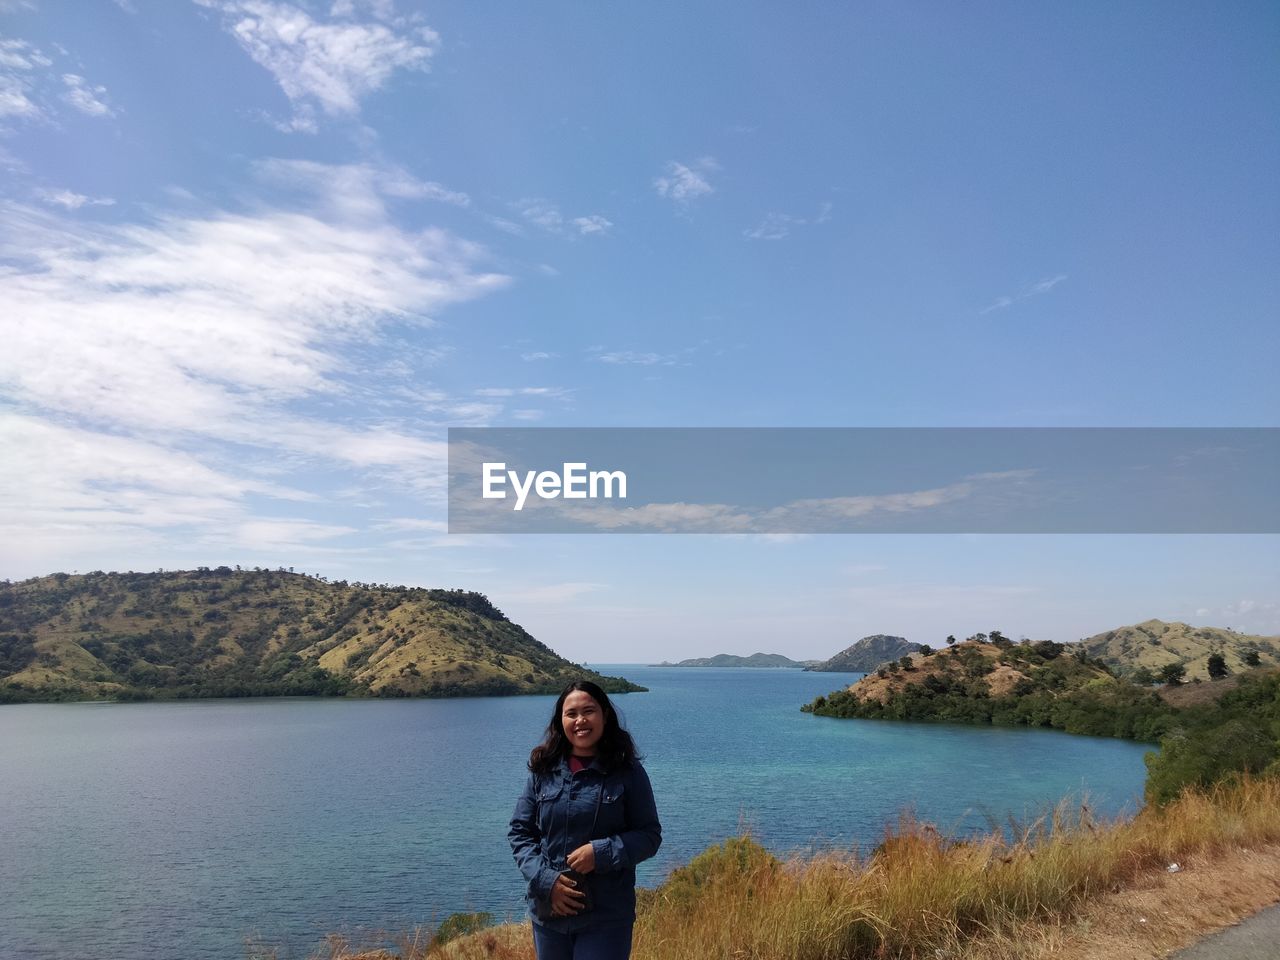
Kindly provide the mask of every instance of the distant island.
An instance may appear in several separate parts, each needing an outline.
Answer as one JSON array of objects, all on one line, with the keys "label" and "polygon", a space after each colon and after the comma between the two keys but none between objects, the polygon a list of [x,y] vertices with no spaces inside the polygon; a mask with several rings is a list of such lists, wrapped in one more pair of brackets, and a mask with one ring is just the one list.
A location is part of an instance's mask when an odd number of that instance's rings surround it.
[{"label": "distant island", "polygon": [[866,636],[829,659],[805,668],[816,672],[869,672],[888,662],[922,649],[922,645],[910,642],[901,637],[881,634]]},{"label": "distant island", "polygon": [[768,654],[758,652],[746,657],[730,654],[719,654],[709,657],[687,659],[674,663],[667,661],[650,666],[671,667],[725,667],[758,668],[786,668],[805,669],[821,661],[797,661],[780,654]]},{"label": "distant island", "polygon": [[625,679],[601,675],[561,657],[508,618],[482,594],[469,591],[330,581],[288,571],[218,567],[176,572],[57,574],[0,586],[0,703],[100,699],[138,699],[299,695],[404,697],[435,697],[556,693],[571,679],[590,678],[612,693],[645,690]]}]

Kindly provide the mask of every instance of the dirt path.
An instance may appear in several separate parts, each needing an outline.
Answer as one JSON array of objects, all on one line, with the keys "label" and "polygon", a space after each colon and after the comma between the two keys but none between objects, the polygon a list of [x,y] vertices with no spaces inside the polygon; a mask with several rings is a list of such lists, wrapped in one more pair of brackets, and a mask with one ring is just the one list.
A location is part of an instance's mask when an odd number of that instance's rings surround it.
[{"label": "dirt path", "polygon": [[[1280,902],[1280,844],[1189,858],[1175,873],[1161,870],[1139,878],[1130,887],[1097,900],[1076,917],[1061,922],[1029,924],[1015,936],[977,943],[963,953],[965,960],[1143,960],[1165,957]],[[1241,952],[1251,935],[1246,932],[1202,942],[1195,951],[1177,955],[1179,960],[1277,960],[1280,956],[1277,940],[1266,939],[1264,953]],[[1258,923],[1280,922],[1280,908]]]}]

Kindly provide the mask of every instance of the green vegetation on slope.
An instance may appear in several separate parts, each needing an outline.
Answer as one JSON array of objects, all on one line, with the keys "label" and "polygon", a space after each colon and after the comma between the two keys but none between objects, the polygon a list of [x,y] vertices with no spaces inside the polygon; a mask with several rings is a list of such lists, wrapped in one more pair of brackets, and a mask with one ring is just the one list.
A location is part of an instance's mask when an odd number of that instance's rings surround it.
[{"label": "green vegetation on slope", "polygon": [[1175,712],[1153,692],[1118,680],[1080,649],[1070,652],[1064,645],[1048,641],[1014,644],[1006,640],[995,644],[969,640],[931,654],[918,653],[906,656],[848,688],[817,699],[803,709],[822,716],[1052,727],[1074,733],[1155,740],[1167,730]]},{"label": "green vegetation on slope", "polygon": [[902,656],[916,652],[923,648],[921,644],[906,641],[903,637],[880,634],[864,637],[827,660],[806,669],[817,672],[864,672],[873,670],[888,661],[896,660]]},{"label": "green vegetation on slope", "polygon": [[1084,648],[1045,641],[1015,644],[1001,638],[995,644],[970,640],[940,651],[909,655],[844,689],[816,699],[801,709],[823,716],[853,718],[1020,725],[1053,728],[1072,733],[1161,742],[1162,751],[1148,754],[1147,800],[1160,805],[1172,801],[1188,784],[1204,787],[1242,773],[1257,773],[1277,765],[1280,747],[1280,670],[1259,668],[1231,679],[1192,685],[1216,696],[1183,697],[1177,689],[1162,697],[1152,689],[1112,675],[1106,665],[1091,658]]},{"label": "green vegetation on slope", "polygon": [[587,676],[614,693],[643,689],[620,678],[605,678],[565,660],[510,621],[482,594],[464,591],[336,582],[283,571],[219,568],[177,572],[60,574],[0,586],[0,703],[101,698],[129,699],[296,695],[449,696],[555,693],[570,679]]},{"label": "green vegetation on slope", "polygon": [[1221,667],[1228,675],[1256,666],[1280,666],[1280,638],[1240,634],[1233,630],[1211,627],[1195,627],[1179,622],[1153,620],[1104,632],[1083,640],[1082,644],[1090,656],[1105,663],[1117,674],[1144,679],[1149,676],[1159,677],[1162,670],[1172,665],[1182,665],[1186,679],[1217,679],[1210,667],[1212,658],[1221,657]]}]

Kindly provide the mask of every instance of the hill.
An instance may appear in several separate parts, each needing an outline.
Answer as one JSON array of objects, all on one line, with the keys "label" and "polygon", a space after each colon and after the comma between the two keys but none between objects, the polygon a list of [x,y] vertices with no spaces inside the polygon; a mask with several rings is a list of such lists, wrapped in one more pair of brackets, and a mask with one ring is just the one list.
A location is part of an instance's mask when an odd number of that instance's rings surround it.
[{"label": "hill", "polygon": [[613,692],[645,689],[618,678],[606,678],[566,661],[510,620],[483,595],[465,591],[332,582],[291,572],[221,568],[179,572],[58,574],[0,586],[0,702],[72,699],[294,695],[459,696],[557,692],[569,679],[586,676]]},{"label": "hill", "polygon": [[910,642],[901,637],[880,634],[864,637],[831,658],[807,669],[819,672],[869,672],[890,661],[897,660],[904,655],[913,653],[922,649],[922,645]]},{"label": "hill", "polygon": [[718,654],[711,657],[691,658],[674,663],[664,662],[654,666],[699,667],[783,668],[805,668],[816,661],[796,661],[779,654],[768,654],[758,652],[746,657],[729,654]]},{"label": "hill", "polygon": [[1179,622],[1169,622],[1153,619],[1135,625],[1117,628],[1085,639],[1082,643],[1090,656],[1105,663],[1119,673],[1128,673],[1144,667],[1157,676],[1163,666],[1178,663],[1185,665],[1187,679],[1209,679],[1207,660],[1212,653],[1221,652],[1231,673],[1238,673],[1250,667],[1246,660],[1250,653],[1256,653],[1261,666],[1280,666],[1280,638],[1240,634],[1228,629],[1209,627],[1195,627]]},{"label": "hill", "polygon": [[1074,732],[1149,740],[1158,738],[1168,727],[1174,711],[1152,691],[1113,677],[1105,665],[1090,658],[1084,649],[1047,641],[989,643],[967,640],[935,652],[913,653],[867,676],[847,688],[817,699],[802,709],[823,716],[1047,726]]}]

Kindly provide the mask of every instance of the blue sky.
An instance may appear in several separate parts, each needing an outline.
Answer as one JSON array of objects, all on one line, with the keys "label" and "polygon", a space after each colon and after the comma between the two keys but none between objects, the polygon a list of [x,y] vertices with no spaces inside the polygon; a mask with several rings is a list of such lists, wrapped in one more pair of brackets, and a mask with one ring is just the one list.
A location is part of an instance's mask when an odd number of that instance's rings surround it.
[{"label": "blue sky", "polygon": [[444,430],[450,426],[1276,426],[1279,280],[1280,14],[1273,4],[810,4],[479,5],[466,3],[101,0],[74,4],[2,0],[0,49],[0,577],[69,570],[280,564],[337,578],[477,588],[555,649],[576,660],[628,661],[756,649],[825,657],[865,634],[888,631],[926,642],[979,630],[1066,640],[1152,617],[1280,633],[1280,539],[1269,536],[449,536],[444,529]]}]

